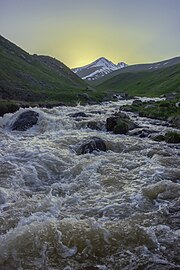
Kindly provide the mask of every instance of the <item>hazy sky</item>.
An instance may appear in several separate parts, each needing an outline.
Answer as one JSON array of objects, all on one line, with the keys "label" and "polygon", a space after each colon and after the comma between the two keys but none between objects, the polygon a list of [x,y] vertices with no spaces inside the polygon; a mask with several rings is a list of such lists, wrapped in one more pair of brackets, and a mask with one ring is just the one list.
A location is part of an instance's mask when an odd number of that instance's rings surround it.
[{"label": "hazy sky", "polygon": [[180,55],[180,0],[0,0],[0,34],[9,39],[30,53],[45,54],[55,57],[71,67],[81,66],[102,56],[106,57],[116,63],[124,60],[128,64],[157,61],[166,59]]}]

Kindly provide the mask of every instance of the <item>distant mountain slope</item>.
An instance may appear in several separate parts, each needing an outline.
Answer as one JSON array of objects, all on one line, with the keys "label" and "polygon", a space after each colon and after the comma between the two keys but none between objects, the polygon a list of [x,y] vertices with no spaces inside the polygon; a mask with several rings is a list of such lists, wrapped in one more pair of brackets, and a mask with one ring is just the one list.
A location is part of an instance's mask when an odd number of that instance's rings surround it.
[{"label": "distant mountain slope", "polygon": [[76,99],[78,94],[83,90],[87,88],[87,84],[80,78],[75,74],[66,66],[61,62],[49,56],[45,56],[31,55],[14,44],[6,39],[0,35],[0,99],[9,99],[29,101],[46,100],[56,100],[64,102],[70,99]]},{"label": "distant mountain slope", "polygon": [[143,96],[158,96],[175,91],[180,95],[180,63],[175,65],[160,69],[156,69],[150,72],[146,71],[132,72],[125,72],[117,75],[105,81],[101,84],[96,87],[101,92],[108,93],[112,92],[113,93],[124,92],[128,93],[132,95]]},{"label": "distant mountain slope", "polygon": [[78,75],[80,77],[85,80],[92,81],[96,80],[116,70],[121,69],[127,66],[128,65],[123,62],[118,63],[117,65],[107,59],[103,57],[101,57],[95,61],[85,66],[77,68],[72,69],[72,71]]},{"label": "distant mountain slope", "polygon": [[105,76],[97,79],[98,80],[93,81],[93,85],[98,85],[111,78],[123,73],[134,73],[145,71],[153,71],[165,68],[176,65],[176,64],[180,64],[180,57],[177,57],[170,59],[153,63],[145,64],[128,65],[122,69],[120,69],[113,71]]}]

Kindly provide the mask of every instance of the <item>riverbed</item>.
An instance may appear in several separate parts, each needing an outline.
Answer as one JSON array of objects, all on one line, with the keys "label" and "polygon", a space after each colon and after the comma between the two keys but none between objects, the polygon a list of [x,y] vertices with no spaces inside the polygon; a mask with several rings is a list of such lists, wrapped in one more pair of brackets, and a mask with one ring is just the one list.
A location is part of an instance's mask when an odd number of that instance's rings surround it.
[{"label": "riverbed", "polygon": [[[120,106],[133,102],[129,101],[106,102],[100,105],[91,105],[70,107],[40,108],[33,108],[39,115],[38,123],[26,131],[12,131],[11,126],[20,113],[29,109],[21,109],[13,114],[7,114],[0,118],[0,264],[0,269],[41,270],[109,270],[180,269],[180,145],[154,141],[149,138],[141,138],[137,136],[117,135],[106,131],[105,126],[106,118],[118,111]],[[107,148],[106,152],[95,152],[77,156],[76,148],[84,139],[95,136],[103,139]],[[140,126],[159,131],[171,130],[164,121],[142,118],[129,112],[128,115]],[[88,127],[89,121],[99,123],[99,130],[95,130]],[[84,112],[88,117],[71,117],[75,112]]]}]

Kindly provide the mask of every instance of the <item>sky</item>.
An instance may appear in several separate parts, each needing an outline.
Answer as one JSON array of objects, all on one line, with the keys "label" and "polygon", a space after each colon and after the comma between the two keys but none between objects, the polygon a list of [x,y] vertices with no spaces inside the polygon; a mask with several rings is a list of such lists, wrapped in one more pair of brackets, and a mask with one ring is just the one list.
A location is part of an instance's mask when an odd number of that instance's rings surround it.
[{"label": "sky", "polygon": [[100,57],[105,57],[116,63],[123,61],[129,64],[133,64],[153,62],[170,58],[180,55],[180,0],[0,0],[0,34],[30,53],[49,55],[58,59],[70,67],[78,67],[89,63]]}]

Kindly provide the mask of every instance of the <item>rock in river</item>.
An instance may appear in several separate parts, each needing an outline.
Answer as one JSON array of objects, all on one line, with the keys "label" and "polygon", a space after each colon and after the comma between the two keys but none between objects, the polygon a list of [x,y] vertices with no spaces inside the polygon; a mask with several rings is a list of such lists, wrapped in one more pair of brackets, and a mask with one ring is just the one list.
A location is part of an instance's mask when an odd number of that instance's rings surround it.
[{"label": "rock in river", "polygon": [[92,153],[94,151],[104,151],[105,153],[106,149],[106,145],[105,143],[101,138],[97,137],[90,137],[85,140],[79,145],[78,146],[76,149],[77,154],[79,155],[88,153]]},{"label": "rock in river", "polygon": [[83,112],[77,112],[75,113],[69,114],[70,117],[75,117],[73,118],[80,117],[88,117],[88,115]]},{"label": "rock in river", "polygon": [[113,133],[118,134],[126,134],[128,131],[133,129],[137,127],[137,125],[131,120],[130,119],[125,113],[121,112],[119,112],[119,113],[115,115],[108,118],[107,117],[106,123],[106,127],[107,131],[113,131]]},{"label": "rock in river", "polygon": [[30,128],[37,123],[39,115],[37,112],[31,110],[27,110],[29,111],[26,111],[20,114],[16,120],[13,124],[12,126],[12,130],[25,131]]}]

